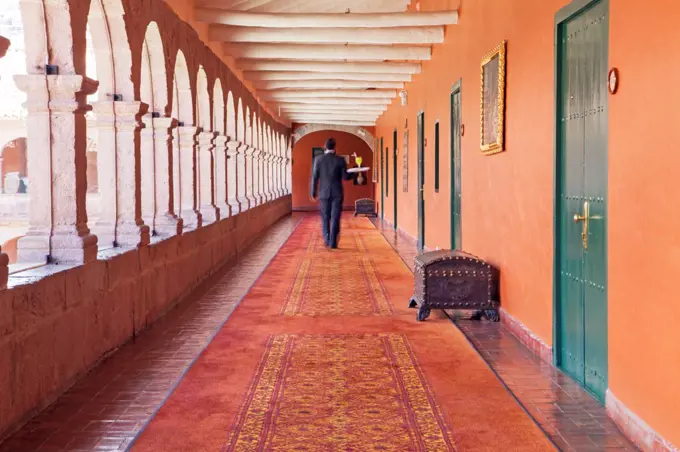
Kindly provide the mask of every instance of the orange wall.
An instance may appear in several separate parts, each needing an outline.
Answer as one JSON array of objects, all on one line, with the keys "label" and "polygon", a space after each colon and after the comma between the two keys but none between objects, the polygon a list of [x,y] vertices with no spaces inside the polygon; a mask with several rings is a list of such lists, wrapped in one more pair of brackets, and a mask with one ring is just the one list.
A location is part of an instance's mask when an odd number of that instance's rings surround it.
[{"label": "orange wall", "polygon": [[[426,155],[426,246],[450,248],[450,168],[449,97],[452,85],[462,76],[463,121],[465,132],[462,142],[462,236],[465,249],[499,266],[502,270],[502,305],[548,344],[552,343],[552,266],[553,182],[552,173],[553,151],[553,44],[554,14],[567,0],[474,0],[461,3],[459,25],[447,27],[445,44],[434,46],[432,60],[423,63],[421,74],[414,76],[412,83],[407,84],[408,107],[401,107],[397,99],[377,123],[377,138],[384,137],[386,147],[392,148],[393,129],[398,128],[398,145],[401,162],[405,119],[409,129],[408,193],[399,192],[398,225],[411,235],[417,235],[417,173],[416,122],[418,111],[425,111]],[[508,39],[506,152],[495,156],[482,156],[479,151],[480,78],[479,65],[483,55],[504,40]],[[440,120],[440,192],[434,193],[434,123]],[[455,1],[434,0],[421,2],[421,11],[458,7]],[[393,220],[393,203],[386,202],[386,218]],[[402,168],[400,162],[398,176],[401,191]]]},{"label": "orange wall", "polygon": [[[413,237],[417,234],[417,186],[416,122],[418,111],[425,111],[426,153],[426,246],[450,247],[450,169],[449,96],[452,85],[462,77],[462,106],[465,134],[462,140],[462,224],[463,248],[501,267],[502,306],[545,342],[552,345],[553,323],[552,295],[553,239],[554,16],[569,0],[421,0],[421,11],[461,7],[459,25],[446,27],[446,43],[434,46],[432,60],[423,63],[423,70],[407,85],[408,107],[401,107],[397,99],[378,122],[375,133],[392,149],[392,131],[398,129],[400,191],[402,174],[402,143],[405,119],[409,129],[409,192],[399,192],[398,225]],[[661,0],[646,8],[634,1],[610,1],[611,65],[620,68],[621,90],[610,98],[609,187],[609,386],[615,396],[665,438],[680,446],[680,384],[680,302],[674,285],[680,265],[680,202],[676,182],[680,156],[674,149],[673,132],[680,121],[674,81],[680,80],[680,42],[673,19],[680,16],[680,5],[672,0]],[[506,153],[484,157],[479,151],[480,81],[479,64],[484,54],[507,38]],[[436,121],[440,120],[440,192],[434,193],[433,130]],[[386,218],[393,220],[392,202],[385,203]]]},{"label": "orange wall", "polygon": [[[370,148],[361,138],[345,132],[329,131],[318,131],[305,136],[294,145],[292,174],[293,182],[293,209],[314,209],[318,208],[318,203],[313,203],[309,198],[309,192],[312,163],[312,147],[323,147],[327,138],[334,137],[337,143],[337,153],[341,155],[350,155],[355,152],[363,158],[363,165],[372,166],[372,152]],[[353,208],[356,200],[362,198],[372,198],[374,193],[372,178],[372,169],[366,175],[368,182],[365,186],[355,186],[351,181],[344,183],[345,193],[344,206]],[[354,164],[353,158],[350,165]]]},{"label": "orange wall", "polygon": [[610,388],[617,397],[676,446],[680,446],[680,300],[677,284],[680,267],[680,195],[678,189],[679,154],[673,137],[680,121],[677,86],[680,75],[680,39],[676,21],[680,14],[680,4],[673,0],[659,0],[641,9],[633,1],[611,2],[611,65],[619,68],[621,81],[618,94],[610,97],[609,162],[609,376]]}]

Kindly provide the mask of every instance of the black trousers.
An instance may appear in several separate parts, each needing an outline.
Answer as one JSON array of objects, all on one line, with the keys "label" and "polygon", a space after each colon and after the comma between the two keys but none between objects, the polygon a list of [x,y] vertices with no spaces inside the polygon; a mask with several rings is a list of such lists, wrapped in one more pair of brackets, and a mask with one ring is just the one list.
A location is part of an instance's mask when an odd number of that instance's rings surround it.
[{"label": "black trousers", "polygon": [[338,236],[340,232],[340,220],[343,203],[343,197],[332,197],[332,198],[320,200],[321,209],[320,209],[322,221],[322,231],[326,245],[332,248],[337,248]]}]

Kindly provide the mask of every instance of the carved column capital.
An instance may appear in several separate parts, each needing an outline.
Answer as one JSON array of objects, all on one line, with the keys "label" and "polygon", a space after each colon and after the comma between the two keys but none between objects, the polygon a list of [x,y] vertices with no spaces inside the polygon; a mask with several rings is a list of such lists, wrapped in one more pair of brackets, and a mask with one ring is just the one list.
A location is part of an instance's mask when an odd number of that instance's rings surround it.
[{"label": "carved column capital", "polygon": [[227,148],[228,136],[224,135],[217,134],[215,137],[214,142],[215,147],[219,149],[225,149]]},{"label": "carved column capital", "polygon": [[116,118],[116,126],[119,131],[133,131],[138,128],[142,128],[143,124],[139,119],[146,111],[148,107],[146,104],[138,101],[115,101],[113,105]]},{"label": "carved column capital", "polygon": [[208,149],[213,147],[214,141],[217,134],[215,132],[205,131],[200,131],[196,137],[196,140],[200,149]]},{"label": "carved column capital", "polygon": [[228,141],[227,144],[227,155],[230,157],[235,157],[239,152],[242,146],[242,143],[238,141]]},{"label": "carved column capital", "polygon": [[244,153],[247,157],[251,157],[255,155],[256,148],[255,148],[250,145],[246,145],[246,147],[244,151]]},{"label": "carved column capital", "polygon": [[178,126],[178,130],[179,136],[182,141],[189,140],[194,141],[198,133],[198,128],[194,126]]},{"label": "carved column capital", "polygon": [[33,74],[24,74],[22,75],[14,75],[14,80],[16,85],[19,89],[27,94],[27,100],[26,107],[29,112],[40,112],[51,111],[59,113],[74,113],[79,107],[78,102],[76,100],[76,94],[80,92],[83,86],[84,77],[77,75],[55,75]]},{"label": "carved column capital", "polygon": [[153,127],[155,131],[161,131],[165,133],[174,128],[178,126],[178,122],[175,118],[169,117],[160,117],[158,118],[153,118]]}]

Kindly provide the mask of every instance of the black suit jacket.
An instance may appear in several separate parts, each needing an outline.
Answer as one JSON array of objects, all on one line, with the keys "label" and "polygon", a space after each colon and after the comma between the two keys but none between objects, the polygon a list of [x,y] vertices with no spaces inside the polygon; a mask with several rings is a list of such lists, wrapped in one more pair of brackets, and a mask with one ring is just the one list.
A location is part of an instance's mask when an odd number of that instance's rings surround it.
[{"label": "black suit jacket", "polygon": [[352,179],[352,175],[347,172],[346,160],[342,157],[338,156],[334,153],[326,153],[315,158],[313,165],[310,192],[312,197],[318,197],[320,199],[343,198],[344,194],[342,181]]}]

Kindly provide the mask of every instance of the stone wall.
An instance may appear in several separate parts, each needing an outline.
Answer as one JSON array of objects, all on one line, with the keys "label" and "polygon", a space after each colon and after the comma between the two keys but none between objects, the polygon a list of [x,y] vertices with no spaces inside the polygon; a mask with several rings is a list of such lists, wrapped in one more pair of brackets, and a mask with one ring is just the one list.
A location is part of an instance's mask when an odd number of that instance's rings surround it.
[{"label": "stone wall", "polygon": [[44,266],[9,279],[11,288],[0,293],[0,418],[0,439],[39,410],[45,407],[103,358],[130,339],[190,293],[202,282],[231,261],[256,240],[260,234],[279,219],[291,212],[291,196],[286,196],[207,226],[145,246],[104,257],[100,254],[99,260],[74,267]]}]

